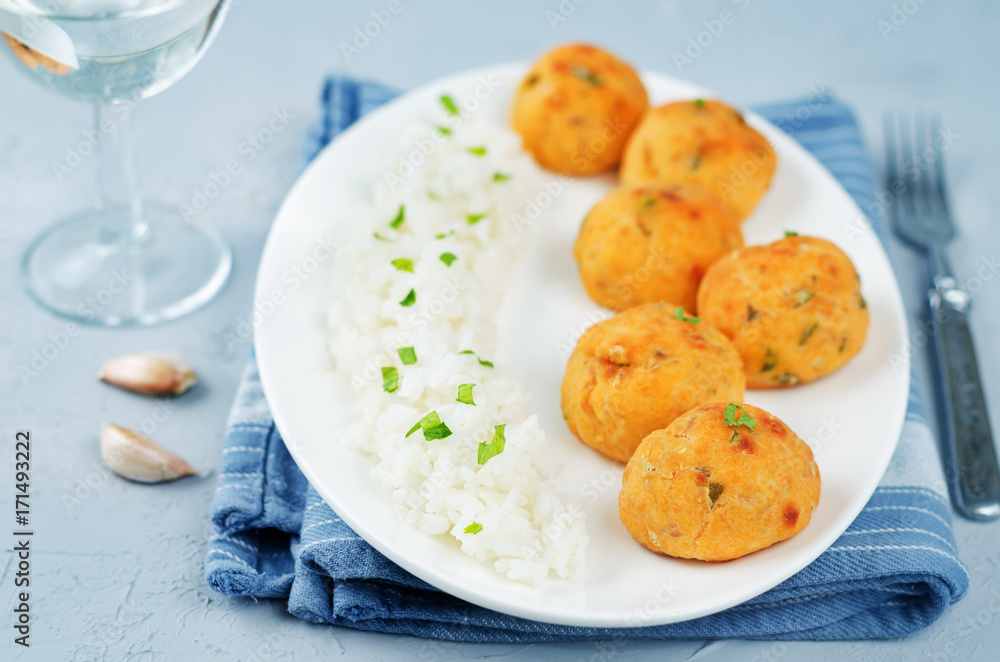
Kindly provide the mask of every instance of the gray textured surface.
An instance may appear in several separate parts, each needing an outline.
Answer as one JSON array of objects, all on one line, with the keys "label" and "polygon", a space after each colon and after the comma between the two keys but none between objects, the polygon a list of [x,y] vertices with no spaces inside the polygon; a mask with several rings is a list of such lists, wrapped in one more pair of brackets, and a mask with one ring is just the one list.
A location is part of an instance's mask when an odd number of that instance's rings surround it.
[{"label": "gray textured surface", "polygon": [[[287,108],[295,119],[207,209],[235,245],[236,265],[231,284],[211,306],[185,319],[158,328],[117,331],[86,328],[25,386],[16,370],[67,324],[32,306],[16,282],[17,263],[28,240],[48,222],[89,202],[94,189],[92,159],[58,184],[51,168],[90,124],[90,108],[53,96],[0,61],[0,431],[5,449],[0,460],[0,514],[11,512],[12,431],[28,427],[33,431],[33,646],[27,655],[12,644],[11,538],[4,526],[0,600],[0,657],[45,660],[309,659],[313,657],[385,660],[474,658],[580,660],[628,659],[727,660],[996,659],[1000,648],[1000,584],[997,580],[999,524],[956,523],[961,555],[973,574],[970,594],[932,627],[902,641],[822,643],[693,642],[542,646],[452,645],[310,625],[288,617],[281,605],[226,599],[211,592],[201,576],[213,479],[148,488],[105,477],[99,470],[96,431],[102,420],[137,426],[147,417],[165,418],[154,433],[197,465],[216,462],[226,416],[247,347],[226,340],[248,309],[256,265],[271,217],[296,176],[299,153],[323,72],[340,70],[408,88],[467,67],[532,57],[557,42],[580,39],[602,43],[639,66],[686,77],[741,105],[789,98],[822,86],[852,104],[860,114],[873,152],[880,152],[880,115],[885,109],[936,108],[961,137],[947,155],[960,237],[950,250],[961,283],[974,276],[982,259],[1000,253],[1000,204],[996,83],[1000,64],[1000,5],[987,0],[953,3],[936,0],[896,2],[918,10],[884,39],[877,22],[892,19],[894,1],[856,0],[828,3],[750,0],[705,2],[580,0],[566,20],[551,27],[545,11],[559,11],[560,2],[469,3],[402,0],[403,11],[348,64],[339,46],[388,2],[249,1],[236,6],[209,54],[187,77],[137,110],[142,178],[150,195],[184,203],[233,157],[245,136],[264,127],[275,108]],[[205,383],[160,416],[155,403],[100,386],[92,377],[102,359],[128,350],[171,349],[190,357]],[[994,421],[1000,396],[1000,280],[987,280],[975,295],[972,320]],[[919,258],[897,243],[892,246],[912,324],[923,311],[925,269]],[[726,7],[737,17],[693,63],[678,72],[672,55]],[[917,360],[919,379],[930,385],[929,356],[924,347]],[[90,480],[91,487],[70,510],[65,499]]]}]

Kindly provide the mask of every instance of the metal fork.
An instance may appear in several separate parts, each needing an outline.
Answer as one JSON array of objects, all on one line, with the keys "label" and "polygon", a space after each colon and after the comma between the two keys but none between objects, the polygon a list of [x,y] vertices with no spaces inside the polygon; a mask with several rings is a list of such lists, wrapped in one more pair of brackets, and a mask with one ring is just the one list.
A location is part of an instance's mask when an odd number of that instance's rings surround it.
[{"label": "metal fork", "polygon": [[956,234],[947,201],[942,150],[935,141],[943,137],[939,118],[935,116],[930,119],[885,115],[884,124],[888,167],[886,188],[895,202],[889,205],[894,230],[902,238],[925,251],[928,257],[933,286],[928,293],[939,377],[945,464],[946,473],[956,509],[965,517],[976,520],[989,520],[1000,517],[1000,473],[967,315],[971,296],[957,284],[944,253],[944,247]]}]

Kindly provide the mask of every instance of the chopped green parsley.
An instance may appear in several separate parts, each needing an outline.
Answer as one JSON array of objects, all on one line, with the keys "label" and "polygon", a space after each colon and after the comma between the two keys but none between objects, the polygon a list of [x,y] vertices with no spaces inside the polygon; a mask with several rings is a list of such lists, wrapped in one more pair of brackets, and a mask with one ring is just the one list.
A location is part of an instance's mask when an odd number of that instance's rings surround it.
[{"label": "chopped green parsley", "polygon": [[818,328],[818,323],[814,323],[805,329],[800,338],[799,343],[800,345],[804,345]]},{"label": "chopped green parsley", "polygon": [[411,259],[403,258],[399,258],[391,261],[391,264],[398,270],[407,272],[414,273],[413,265],[413,261]]},{"label": "chopped green parsley", "polygon": [[[743,406],[732,403],[729,403],[724,412],[724,417],[725,425],[737,427],[743,425],[747,427],[752,431],[755,427],[756,421],[745,411]],[[737,419],[737,412],[741,412],[741,416]]]},{"label": "chopped green parsley", "polygon": [[405,435],[407,438],[419,429],[422,429],[425,440],[430,440],[443,439],[452,435],[452,431],[441,421],[436,411],[432,411],[420,419]]},{"label": "chopped green parsley", "polygon": [[383,380],[383,389],[385,392],[392,393],[398,389],[398,371],[396,367],[388,366],[390,367],[382,367],[381,369]]},{"label": "chopped green parsley", "polygon": [[505,443],[505,424],[495,425],[495,430],[493,438],[489,443],[481,442],[478,447],[478,464],[483,465],[490,459],[504,451]]},{"label": "chopped green parsley", "polygon": [[401,204],[395,217],[390,223],[390,227],[398,230],[400,226],[404,223],[405,219],[405,206]]},{"label": "chopped green parsley", "polygon": [[460,403],[476,406],[476,404],[473,399],[473,395],[472,391],[475,385],[470,383],[468,384],[462,384],[458,386],[458,393],[456,401]]},{"label": "chopped green parsley", "polygon": [[452,97],[448,95],[441,95],[440,100],[441,104],[449,115],[456,116],[460,114],[459,108]]},{"label": "chopped green parsley", "polygon": [[596,86],[600,86],[602,83],[601,79],[589,68],[577,65],[570,68],[570,70],[573,75]]},{"label": "chopped green parsley", "polygon": [[460,355],[471,355],[476,356],[479,364],[493,369],[494,365],[491,361],[487,361],[482,359],[478,357],[474,351],[470,350],[464,350],[459,352]]},{"label": "chopped green parsley", "polygon": [[413,347],[398,348],[397,353],[404,365],[411,365],[417,362],[417,356]]},{"label": "chopped green parsley", "polygon": [[674,312],[675,316],[678,320],[683,321],[689,322],[693,324],[696,324],[700,322],[700,317],[687,317],[684,312],[683,307],[677,307]]}]

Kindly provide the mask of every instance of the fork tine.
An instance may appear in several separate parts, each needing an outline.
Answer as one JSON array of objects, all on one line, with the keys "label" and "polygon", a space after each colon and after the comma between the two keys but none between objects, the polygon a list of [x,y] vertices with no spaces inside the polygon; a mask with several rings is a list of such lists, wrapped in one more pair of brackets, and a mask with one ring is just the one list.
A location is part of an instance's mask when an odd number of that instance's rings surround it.
[{"label": "fork tine", "polygon": [[[940,207],[941,213],[950,217],[948,198],[945,191],[945,186],[946,182],[944,169],[943,156],[943,150],[938,149],[935,145],[935,170],[936,178],[934,190],[934,194]],[[933,140],[941,134],[941,120],[939,115],[935,113],[931,116],[930,123],[930,138],[933,146]]]},{"label": "fork tine", "polygon": [[943,161],[940,151],[934,142],[935,132],[940,132],[939,117],[926,114],[885,114],[884,119],[887,159],[887,174],[892,195],[887,197],[894,202],[889,205],[889,213],[895,232],[907,241],[924,249],[936,260],[934,268],[942,273],[947,270],[941,263],[941,248],[954,237],[955,228],[947,207]]},{"label": "fork tine", "polygon": [[[885,185],[888,192],[895,196],[898,186],[896,182],[900,181],[899,150],[896,141],[897,119],[892,113],[885,113],[882,117],[882,131],[885,135],[885,147],[886,169],[887,175]],[[903,216],[898,204],[890,204],[887,211],[890,219],[898,225],[902,223]]]},{"label": "fork tine", "polygon": [[891,190],[894,182],[899,178],[897,163],[897,150],[895,138],[895,117],[890,113],[883,114],[883,127],[885,146],[887,161],[887,171],[888,175],[886,184],[888,189]]},{"label": "fork tine", "polygon": [[927,136],[928,132],[926,117],[921,113],[917,113],[914,120],[915,142],[914,167],[916,168],[916,173],[914,192],[914,197],[918,200],[922,213],[931,215],[939,212],[935,209],[933,191],[935,187],[930,168],[930,159],[927,154],[928,144]]},{"label": "fork tine", "polygon": [[912,219],[916,218],[918,207],[913,184],[910,180],[911,178],[907,171],[908,166],[912,163],[912,137],[910,117],[901,113],[896,115],[896,128],[899,146],[895,171],[896,179],[902,187],[897,197],[901,207],[900,214],[896,217],[901,221],[906,218]]}]

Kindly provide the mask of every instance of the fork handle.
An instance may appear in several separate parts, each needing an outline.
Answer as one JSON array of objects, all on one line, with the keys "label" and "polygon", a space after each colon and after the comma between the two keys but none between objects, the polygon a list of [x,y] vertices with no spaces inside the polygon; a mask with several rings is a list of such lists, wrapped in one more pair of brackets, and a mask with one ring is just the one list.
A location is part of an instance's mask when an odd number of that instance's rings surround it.
[{"label": "fork handle", "polygon": [[957,510],[965,517],[976,520],[989,520],[1000,517],[1000,471],[988,417],[984,394],[978,371],[974,347],[968,324],[969,294],[955,286],[953,278],[936,278],[935,287],[928,292],[933,321],[937,362],[941,379],[946,467]]}]

